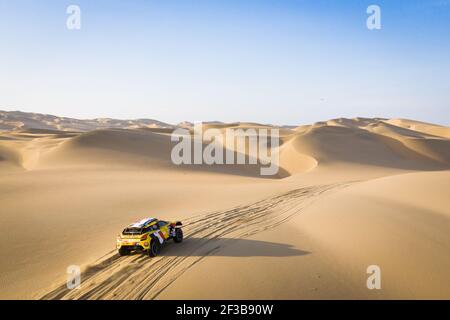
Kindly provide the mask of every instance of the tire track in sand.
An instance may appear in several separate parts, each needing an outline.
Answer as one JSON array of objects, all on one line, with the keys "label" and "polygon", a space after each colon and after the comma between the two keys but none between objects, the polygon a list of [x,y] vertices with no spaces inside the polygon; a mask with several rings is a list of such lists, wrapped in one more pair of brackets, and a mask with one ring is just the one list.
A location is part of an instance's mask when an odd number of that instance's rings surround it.
[{"label": "tire track in sand", "polygon": [[203,215],[194,216],[183,220],[184,225],[185,241],[181,244],[168,243],[163,249],[160,256],[151,259],[145,254],[136,254],[126,257],[120,257],[115,250],[106,255],[100,262],[88,268],[81,276],[82,284],[79,290],[68,290],[65,283],[44,295],[41,299],[154,299],[185,272],[222,247],[227,245],[223,241],[219,244],[217,240],[227,237],[230,243],[235,239],[242,239],[275,227],[287,221],[299,213],[324,193],[344,187],[349,184],[340,183],[307,187],[295,189],[285,193],[244,206],[240,206],[224,211],[218,211]]}]

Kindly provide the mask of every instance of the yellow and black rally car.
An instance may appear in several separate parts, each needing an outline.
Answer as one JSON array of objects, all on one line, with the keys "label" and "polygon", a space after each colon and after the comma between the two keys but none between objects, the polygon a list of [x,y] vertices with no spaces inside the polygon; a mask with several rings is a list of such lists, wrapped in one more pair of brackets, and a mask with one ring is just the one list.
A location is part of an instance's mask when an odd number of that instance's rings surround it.
[{"label": "yellow and black rally car", "polygon": [[174,239],[174,242],[179,243],[183,241],[183,233],[181,228],[182,224],[180,221],[170,222],[159,220],[155,218],[147,218],[127,226],[117,238],[117,247],[118,251],[121,256],[127,255],[134,251],[143,252],[147,252],[150,257],[156,257],[160,251],[161,246],[170,239]]}]

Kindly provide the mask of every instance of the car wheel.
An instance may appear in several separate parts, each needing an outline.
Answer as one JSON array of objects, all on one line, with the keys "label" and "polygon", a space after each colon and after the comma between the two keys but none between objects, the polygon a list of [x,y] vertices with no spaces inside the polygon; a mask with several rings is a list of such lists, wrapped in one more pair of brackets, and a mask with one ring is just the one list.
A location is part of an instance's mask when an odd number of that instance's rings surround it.
[{"label": "car wheel", "polygon": [[150,249],[148,251],[149,256],[151,257],[155,257],[159,254],[160,250],[160,243],[156,240],[152,240],[151,242]]},{"label": "car wheel", "polygon": [[130,251],[126,249],[122,248],[121,247],[118,251],[120,256],[124,256],[129,255]]},{"label": "car wheel", "polygon": [[174,242],[179,243],[181,243],[183,240],[183,233],[182,229],[178,228],[177,227],[174,239]]}]

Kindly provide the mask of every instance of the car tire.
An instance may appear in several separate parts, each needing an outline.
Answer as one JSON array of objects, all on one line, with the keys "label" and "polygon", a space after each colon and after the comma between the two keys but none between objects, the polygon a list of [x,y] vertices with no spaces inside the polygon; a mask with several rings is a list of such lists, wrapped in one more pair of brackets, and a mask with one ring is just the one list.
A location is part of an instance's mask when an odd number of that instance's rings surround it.
[{"label": "car tire", "polygon": [[118,251],[120,256],[124,256],[129,255],[130,251],[128,249],[120,248]]},{"label": "car tire", "polygon": [[183,240],[183,232],[181,228],[177,228],[175,234],[174,238],[174,242],[179,243],[181,243]]},{"label": "car tire", "polygon": [[150,247],[148,251],[148,255],[151,257],[155,257],[159,254],[160,250],[160,243],[156,240],[152,240],[150,246]]}]

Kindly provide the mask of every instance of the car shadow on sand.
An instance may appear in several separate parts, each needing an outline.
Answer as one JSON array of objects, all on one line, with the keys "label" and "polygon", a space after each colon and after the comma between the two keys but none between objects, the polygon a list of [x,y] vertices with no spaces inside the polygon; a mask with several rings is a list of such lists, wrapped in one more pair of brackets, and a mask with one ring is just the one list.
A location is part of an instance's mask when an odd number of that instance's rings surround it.
[{"label": "car shadow on sand", "polygon": [[207,239],[203,238],[187,238],[181,243],[175,243],[171,242],[164,246],[161,251],[160,256],[211,256],[234,257],[277,257],[300,256],[310,254],[310,252],[298,249],[292,245],[265,241],[248,239],[224,238]]}]

